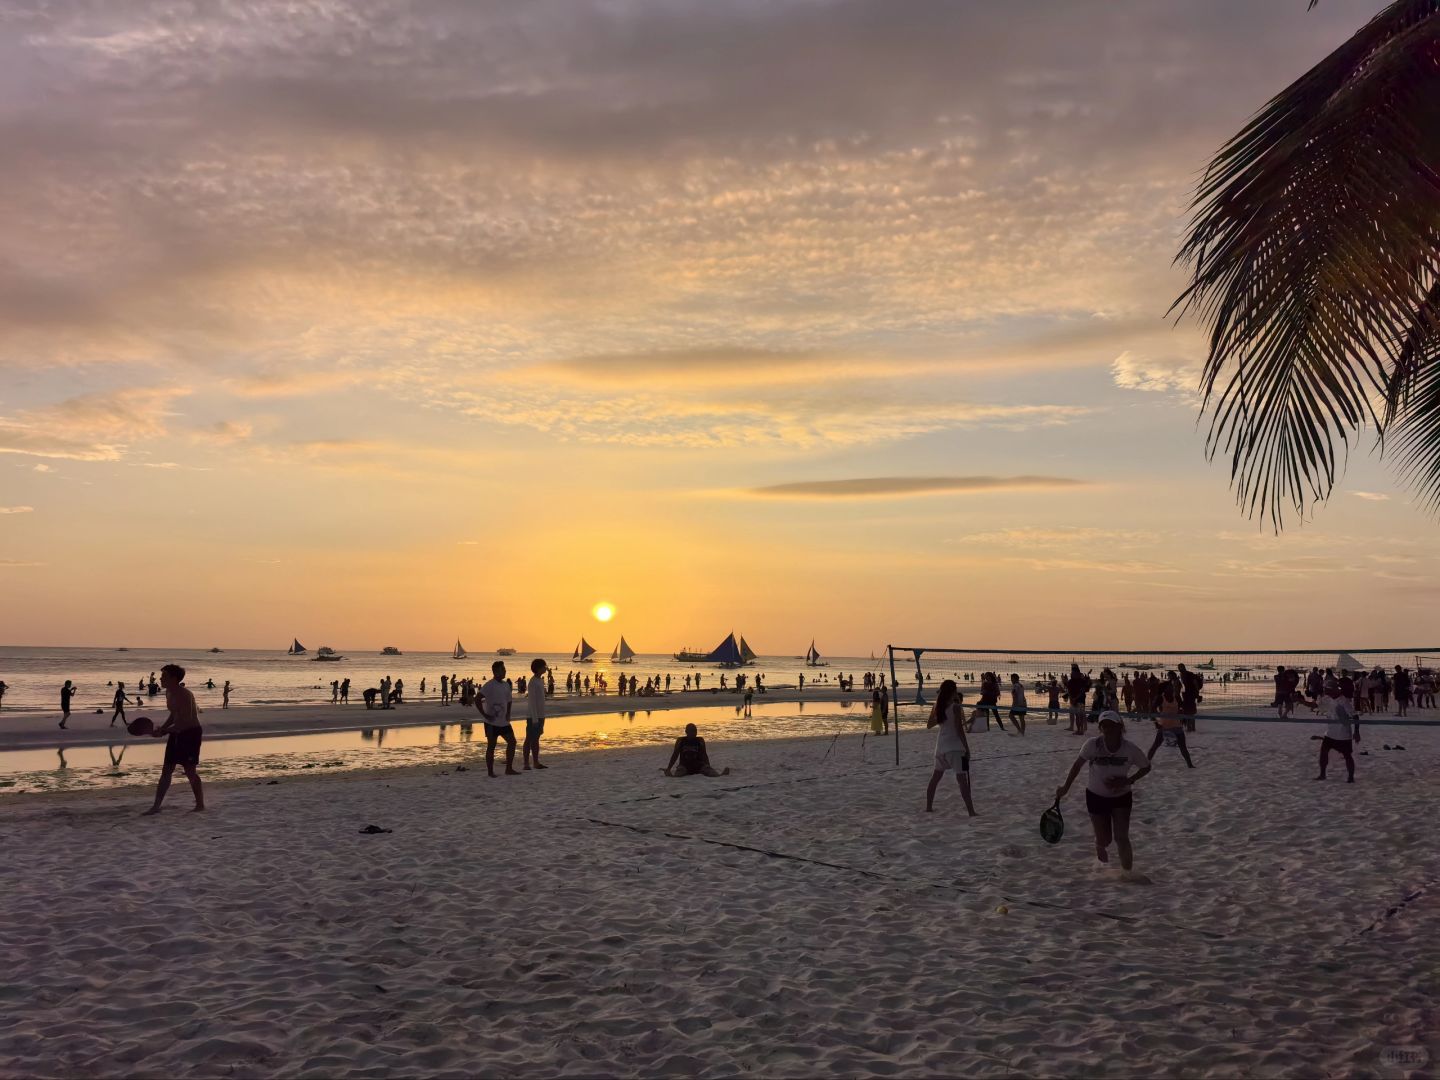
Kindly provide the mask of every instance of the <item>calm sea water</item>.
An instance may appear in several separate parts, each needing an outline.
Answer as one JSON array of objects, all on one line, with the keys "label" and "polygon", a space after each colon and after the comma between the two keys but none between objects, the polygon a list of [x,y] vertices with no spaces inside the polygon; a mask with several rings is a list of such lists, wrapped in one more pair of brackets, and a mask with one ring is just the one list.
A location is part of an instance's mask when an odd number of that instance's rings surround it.
[{"label": "calm sea water", "polygon": [[[758,704],[748,718],[739,704],[648,712],[642,708],[582,716],[554,716],[546,721],[545,753],[550,754],[653,744],[656,768],[664,767],[671,742],[685,723],[696,722],[709,739],[715,760],[723,767],[725,741],[821,735],[855,736],[844,752],[884,762],[893,751],[891,742],[869,736],[869,710],[858,700],[852,703],[794,704]],[[485,741],[481,724],[436,724],[304,734],[206,740],[201,756],[206,780],[284,781],[287,777],[368,769],[415,766],[482,771]],[[111,745],[17,750],[0,755],[0,795],[153,785],[164,754],[164,742],[117,733]],[[821,757],[828,746],[800,751]]]},{"label": "calm sea water", "polygon": [[[224,681],[232,682],[231,705],[305,704],[329,700],[331,680],[350,678],[353,701],[367,687],[377,686],[382,675],[404,679],[407,697],[416,697],[423,677],[431,694],[436,694],[441,674],[488,679],[491,662],[504,659],[511,677],[528,673],[531,659],[545,658],[562,685],[568,670],[591,676],[604,671],[613,686],[619,672],[637,677],[642,685],[647,677],[670,675],[676,690],[688,674],[700,672],[707,688],[717,685],[722,672],[732,681],[735,673],[707,665],[675,662],[670,656],[640,655],[631,664],[615,665],[597,656],[588,664],[572,663],[570,653],[530,653],[501,658],[493,653],[471,653],[467,660],[455,661],[449,653],[408,652],[400,656],[386,656],[373,652],[346,652],[341,662],[316,662],[309,656],[294,657],[278,651],[230,650],[215,654],[204,650],[0,647],[0,679],[8,684],[2,709],[57,711],[61,684],[68,678],[79,690],[72,707],[77,712],[110,706],[116,681],[123,681],[132,695],[166,663],[178,663],[187,670],[186,685],[195,692],[201,705],[219,704]],[[746,673],[762,673],[772,686],[794,685],[803,671],[809,683],[879,668],[881,663],[862,658],[834,658],[829,667],[806,669],[803,658],[764,657]]]},{"label": "calm sea water", "polygon": [[[675,662],[669,655],[639,655],[633,664],[615,665],[597,655],[595,664],[573,664],[569,653],[525,654],[502,658],[490,653],[472,653],[466,661],[454,661],[448,653],[407,652],[404,656],[385,656],[372,652],[348,652],[344,661],[325,663],[276,651],[145,649],[0,647],[0,679],[8,684],[3,710],[58,712],[59,687],[69,678],[79,690],[72,707],[77,712],[109,707],[118,680],[132,693],[165,663],[177,662],[187,669],[187,682],[202,706],[219,705],[223,682],[232,682],[232,705],[304,704],[328,700],[330,680],[351,678],[353,700],[386,675],[404,679],[407,697],[418,697],[421,678],[434,696],[441,674],[487,678],[491,661],[504,658],[512,677],[526,673],[536,655],[548,662],[562,685],[567,672],[606,673],[613,685],[618,674],[663,678],[668,674],[677,691],[687,674],[700,672],[706,688],[717,686],[722,673],[732,682],[736,673],[705,665]],[[1097,673],[1107,664],[1123,675],[1145,665],[1160,674],[1181,662],[1203,671],[1211,687],[1207,694],[1211,706],[1262,703],[1269,699],[1271,675],[1277,663],[1304,668],[1336,665],[1338,652],[1249,653],[970,653],[961,655],[927,651],[919,662],[928,686],[942,678],[955,676],[973,697],[967,678],[992,669],[1004,676],[1016,671],[1029,686],[1050,673],[1065,674],[1072,660]],[[794,686],[802,672],[811,685],[835,679],[841,672],[861,676],[866,670],[889,672],[887,658],[865,657],[832,657],[827,668],[806,668],[802,657],[764,656],[747,673],[762,673],[770,687]],[[1366,666],[1416,665],[1416,652],[1432,654],[1426,663],[1440,664],[1440,647],[1403,652],[1350,650],[1352,656]],[[917,667],[913,654],[896,654],[895,671],[900,686],[914,687]]]}]

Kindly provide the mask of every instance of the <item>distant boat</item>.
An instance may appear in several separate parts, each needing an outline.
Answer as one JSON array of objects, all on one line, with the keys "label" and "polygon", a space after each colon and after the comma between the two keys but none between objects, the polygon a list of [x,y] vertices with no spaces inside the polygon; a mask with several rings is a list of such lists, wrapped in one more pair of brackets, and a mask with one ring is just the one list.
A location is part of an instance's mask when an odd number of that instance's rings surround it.
[{"label": "distant boat", "polygon": [[301,655],[305,654],[309,651],[299,642],[298,638],[293,640],[291,647],[287,651],[287,655]]},{"label": "distant boat", "polygon": [[381,651],[382,655],[395,656],[399,656],[404,654],[396,646],[384,646]]},{"label": "distant boat", "polygon": [[1203,670],[1214,671],[1216,666],[1214,659],[1210,658],[1207,662],[1196,665],[1197,670]]},{"label": "distant boat", "polygon": [[673,659],[680,662],[686,662],[697,663],[704,662],[707,658],[708,654],[700,651],[684,648],[671,655]]},{"label": "distant boat", "polygon": [[516,654],[516,649],[508,647],[503,647],[496,650],[496,655],[503,656],[511,656]]},{"label": "distant boat", "polygon": [[128,647],[119,647],[116,651],[122,652],[126,652],[130,651]]},{"label": "distant boat", "polygon": [[468,658],[468,654],[458,638],[457,638],[452,655],[452,659],[457,660],[463,660]]},{"label": "distant boat", "polygon": [[[813,667],[828,666],[828,663],[822,660],[813,638],[812,643],[805,657],[805,663],[807,667]],[[875,659],[872,652],[872,660]]]},{"label": "distant boat", "polygon": [[572,662],[588,663],[593,662],[591,658],[596,651],[582,636],[573,653],[572,658]]},{"label": "distant boat", "polygon": [[742,635],[739,642],[742,664],[747,666],[755,664],[757,659],[756,655]]},{"label": "distant boat", "polygon": [[1341,651],[1338,656],[1335,666],[1338,670],[1349,671],[1364,671],[1366,666],[1362,663],[1350,653]]},{"label": "distant boat", "polygon": [[610,660],[616,663],[632,663],[636,654],[634,650],[630,647],[622,634],[618,644],[612,652]]},{"label": "distant boat", "polygon": [[344,660],[345,657],[336,653],[333,649],[327,646],[321,646],[317,651],[311,661],[328,662],[336,662]]},{"label": "distant boat", "polygon": [[224,651],[217,647],[211,647],[208,651],[213,654],[218,654]]}]

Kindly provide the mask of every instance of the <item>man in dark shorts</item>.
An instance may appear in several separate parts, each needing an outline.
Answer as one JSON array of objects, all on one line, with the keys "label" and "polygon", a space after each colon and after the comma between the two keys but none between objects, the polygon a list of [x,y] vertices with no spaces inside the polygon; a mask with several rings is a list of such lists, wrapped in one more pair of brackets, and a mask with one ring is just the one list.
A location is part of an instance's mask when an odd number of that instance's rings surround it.
[{"label": "man in dark shorts", "polygon": [[154,804],[142,817],[158,814],[177,765],[183,770],[195,796],[195,811],[205,810],[202,786],[197,770],[203,734],[193,694],[183,684],[185,669],[170,663],[161,669],[161,684],[164,688],[169,715],[166,721],[152,733],[155,737],[168,736],[161,776],[157,785]]},{"label": "man in dark shorts", "polygon": [[60,692],[60,701],[62,712],[62,718],[59,724],[60,729],[65,729],[71,710],[71,700],[75,692],[71,680],[65,680]]},{"label": "man in dark shorts", "polygon": [[1319,774],[1315,779],[1319,781],[1325,780],[1330,751],[1334,750],[1339,752],[1345,761],[1347,769],[1347,782],[1354,783],[1355,764],[1352,744],[1360,739],[1358,715],[1353,706],[1344,696],[1338,681],[1326,686],[1325,695],[1318,704],[1318,708],[1329,720],[1326,733],[1322,740],[1319,759]]},{"label": "man in dark shorts", "polygon": [[486,758],[487,770],[490,777],[495,777],[494,758],[497,741],[502,738],[507,742],[505,775],[518,775],[513,766],[516,744],[511,721],[512,689],[506,678],[505,662],[497,660],[492,665],[492,679],[483,685],[475,699],[477,708],[482,716],[487,741]]},{"label": "man in dark shorts", "polygon": [[1123,872],[1132,870],[1133,854],[1129,834],[1133,785],[1152,770],[1149,760],[1136,744],[1125,738],[1123,721],[1117,712],[1106,710],[1098,718],[1100,736],[1087,741],[1073,765],[1063,785],[1056,790],[1056,804],[1065,797],[1081,769],[1088,767],[1086,802],[1094,833],[1096,854],[1100,862],[1109,863],[1108,849],[1113,839],[1117,847]]},{"label": "man in dark shorts", "polygon": [[713,777],[728,775],[730,770],[716,771],[710,763],[704,738],[698,737],[698,730],[695,724],[686,724],[684,736],[677,738],[670,761],[664,771],[669,776],[703,775]]}]

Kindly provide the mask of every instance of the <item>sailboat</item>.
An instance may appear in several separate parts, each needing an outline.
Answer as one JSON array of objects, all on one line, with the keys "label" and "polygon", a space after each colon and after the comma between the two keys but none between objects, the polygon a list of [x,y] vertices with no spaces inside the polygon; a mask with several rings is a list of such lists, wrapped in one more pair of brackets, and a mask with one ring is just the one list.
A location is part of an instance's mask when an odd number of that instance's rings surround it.
[{"label": "sailboat", "polygon": [[823,662],[813,639],[805,658],[806,667],[813,667],[828,666],[829,663]]},{"label": "sailboat", "polygon": [[634,650],[630,647],[622,634],[618,644],[612,652],[610,660],[615,663],[632,663],[636,654]]},{"label": "sailboat", "polygon": [[591,658],[596,650],[582,636],[574,651],[572,658],[572,662],[577,662],[584,663],[593,662]]},{"label": "sailboat", "polygon": [[309,651],[296,639],[293,640],[291,647],[287,651],[287,655],[303,655]]},{"label": "sailboat", "polygon": [[746,666],[750,666],[756,664],[756,655],[745,640],[742,634],[739,644],[742,664]]},{"label": "sailboat", "polygon": [[706,654],[695,653],[688,650],[675,654],[677,660],[705,663],[727,668],[739,667],[744,665],[743,653],[732,631],[714,650]]},{"label": "sailboat", "polygon": [[1205,663],[1196,664],[1197,670],[1202,670],[1213,671],[1216,667],[1213,657]]},{"label": "sailboat", "polygon": [[468,654],[458,638],[457,639],[452,654],[452,659],[457,660],[463,660],[468,658]]}]

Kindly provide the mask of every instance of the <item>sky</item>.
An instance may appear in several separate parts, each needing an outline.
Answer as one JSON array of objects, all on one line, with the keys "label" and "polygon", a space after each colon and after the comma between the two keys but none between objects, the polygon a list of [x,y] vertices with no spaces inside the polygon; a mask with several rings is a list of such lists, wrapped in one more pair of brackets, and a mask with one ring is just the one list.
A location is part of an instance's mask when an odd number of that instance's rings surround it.
[{"label": "sky", "polygon": [[[1376,0],[1204,0],[628,0],[213,2],[0,3],[0,643],[281,648],[294,636],[339,647],[567,649],[582,632],[606,649],[619,631],[642,653],[712,645],[733,628],[763,653],[865,653],[889,642],[977,648],[1414,647],[1435,638],[1436,529],[1362,437],[1332,500],[1279,535],[1236,509],[1224,463],[1206,463],[1196,388],[1204,328],[1166,316],[1185,279],[1173,262],[1195,184],[1209,157],[1256,109],[1375,14]],[[602,599],[618,610],[609,628],[590,617]]]}]

